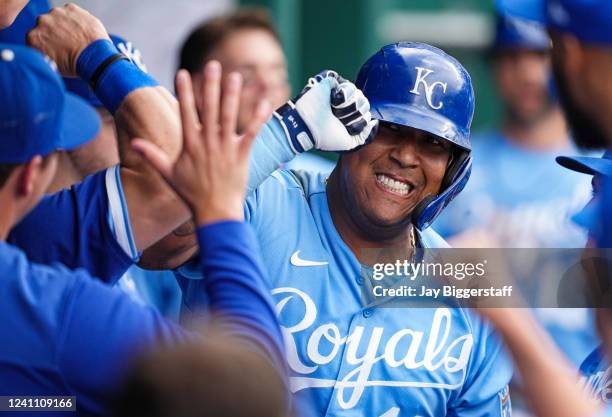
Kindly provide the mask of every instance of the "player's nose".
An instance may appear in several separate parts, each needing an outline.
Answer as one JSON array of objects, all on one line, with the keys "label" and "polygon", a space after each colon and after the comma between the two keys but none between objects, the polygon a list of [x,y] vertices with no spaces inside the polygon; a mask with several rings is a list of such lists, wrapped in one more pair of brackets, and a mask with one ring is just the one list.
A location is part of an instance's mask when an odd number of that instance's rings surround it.
[{"label": "player's nose", "polygon": [[390,149],[389,158],[401,168],[416,168],[419,164],[418,149],[415,138],[403,138],[397,141],[394,146]]}]

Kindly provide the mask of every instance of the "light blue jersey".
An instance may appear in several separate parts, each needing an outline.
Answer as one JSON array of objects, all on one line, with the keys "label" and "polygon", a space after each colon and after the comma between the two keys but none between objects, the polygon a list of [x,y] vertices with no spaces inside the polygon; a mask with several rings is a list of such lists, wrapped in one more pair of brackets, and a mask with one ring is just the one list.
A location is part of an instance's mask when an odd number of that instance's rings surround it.
[{"label": "light blue jersey", "polygon": [[[325,175],[290,171],[277,171],[247,198],[245,214],[257,234],[286,345],[291,388],[299,404],[308,404],[313,415],[390,417],[407,416],[509,416],[510,402],[506,387],[511,375],[510,367],[492,330],[474,315],[460,308],[389,308],[363,307],[361,303],[361,264],[339,235],[333,223],[327,202]],[[187,265],[176,272],[184,292],[184,315],[195,314],[206,302],[201,289],[204,281],[197,270]],[[445,243],[434,231],[427,230],[417,236],[423,247],[445,247]]]},{"label": "light blue jersey", "polygon": [[608,407],[612,407],[612,366],[603,354],[602,347],[596,349],[585,359],[580,368],[581,374],[581,385],[591,397],[608,405]]}]

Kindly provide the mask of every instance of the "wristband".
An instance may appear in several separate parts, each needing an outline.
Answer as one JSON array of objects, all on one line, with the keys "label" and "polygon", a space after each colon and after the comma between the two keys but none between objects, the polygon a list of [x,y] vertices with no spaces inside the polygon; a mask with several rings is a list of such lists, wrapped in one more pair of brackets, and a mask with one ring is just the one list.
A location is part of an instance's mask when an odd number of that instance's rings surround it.
[{"label": "wristband", "polygon": [[289,101],[275,111],[274,115],[280,122],[284,129],[290,145],[292,149],[296,154],[305,152],[313,148],[314,144],[310,130],[299,114],[293,103]]},{"label": "wristband", "polygon": [[78,76],[89,84],[96,71],[106,60],[115,55],[120,53],[119,51],[111,41],[107,39],[98,39],[90,44],[82,51],[77,60],[76,69]]},{"label": "wristband", "polygon": [[158,83],[124,55],[125,59],[116,57],[120,53],[111,41],[104,38],[93,42],[82,51],[77,61],[77,74],[85,81],[92,86],[97,97],[110,112],[114,114],[128,94],[137,89],[158,85]]},{"label": "wristband", "polygon": [[89,83],[92,90],[95,90],[97,86],[99,80],[102,75],[108,68],[111,65],[115,62],[122,59],[128,59],[124,54],[119,53],[114,55],[113,55],[106,59],[96,70],[92,76]]}]

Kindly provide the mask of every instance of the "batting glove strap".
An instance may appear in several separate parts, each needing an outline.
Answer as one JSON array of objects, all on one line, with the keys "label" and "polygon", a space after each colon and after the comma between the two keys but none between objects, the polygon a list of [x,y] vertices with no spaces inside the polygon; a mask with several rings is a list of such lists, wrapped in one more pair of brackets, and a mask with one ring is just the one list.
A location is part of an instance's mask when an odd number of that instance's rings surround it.
[{"label": "batting glove strap", "polygon": [[291,148],[295,154],[303,153],[313,148],[314,144],[313,136],[310,130],[298,112],[293,102],[289,101],[274,112],[274,115],[283,127],[286,137]]}]

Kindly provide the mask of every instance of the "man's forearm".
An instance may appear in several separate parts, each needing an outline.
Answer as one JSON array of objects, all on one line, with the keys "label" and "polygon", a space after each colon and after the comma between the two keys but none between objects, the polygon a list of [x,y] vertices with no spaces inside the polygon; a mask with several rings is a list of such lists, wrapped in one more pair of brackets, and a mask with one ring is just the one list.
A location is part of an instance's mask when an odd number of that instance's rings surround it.
[{"label": "man's forearm", "polygon": [[515,311],[507,310],[511,316],[499,324],[498,328],[509,350],[520,373],[529,402],[538,417],[562,417],[593,416],[597,411],[597,407],[578,386],[577,379],[577,371],[573,372],[568,362],[558,350],[554,344],[528,311],[520,309]]},{"label": "man's forearm", "polygon": [[136,246],[141,250],[150,246],[190,218],[189,210],[168,186],[158,173],[130,148],[130,140],[134,138],[143,138],[157,145],[172,159],[176,158],[180,151],[181,143],[181,129],[177,101],[164,87],[143,87],[130,93],[121,104],[115,115],[120,151],[123,187],[126,199]]}]

